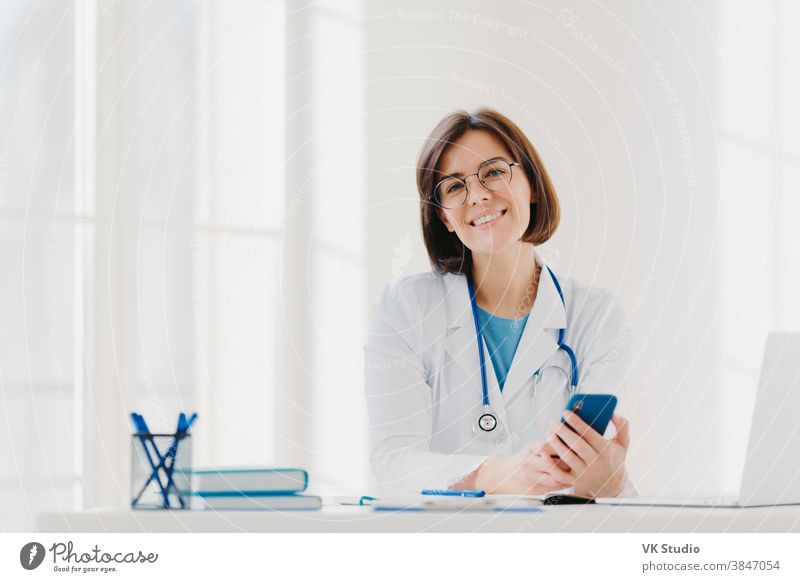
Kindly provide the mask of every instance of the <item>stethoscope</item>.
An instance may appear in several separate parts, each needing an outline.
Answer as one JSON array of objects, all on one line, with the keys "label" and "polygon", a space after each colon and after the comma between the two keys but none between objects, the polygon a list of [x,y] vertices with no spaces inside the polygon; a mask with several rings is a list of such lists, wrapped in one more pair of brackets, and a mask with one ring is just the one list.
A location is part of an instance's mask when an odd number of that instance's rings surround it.
[{"label": "stethoscope", "polygon": [[[500,423],[489,402],[485,360],[482,335],[478,319],[478,311],[474,288],[471,277],[467,275],[468,288],[477,337],[482,385],[483,411],[473,424],[473,433],[482,440],[491,440],[498,437],[502,431]],[[558,331],[558,349],[564,351],[570,359],[571,372],[568,376],[570,394],[577,393],[578,381],[578,365],[574,350],[564,342],[566,329],[561,327]],[[563,306],[565,307],[563,292],[556,276],[548,265],[547,269],[553,281]],[[534,391],[541,378],[543,366],[534,373],[533,383]]]}]

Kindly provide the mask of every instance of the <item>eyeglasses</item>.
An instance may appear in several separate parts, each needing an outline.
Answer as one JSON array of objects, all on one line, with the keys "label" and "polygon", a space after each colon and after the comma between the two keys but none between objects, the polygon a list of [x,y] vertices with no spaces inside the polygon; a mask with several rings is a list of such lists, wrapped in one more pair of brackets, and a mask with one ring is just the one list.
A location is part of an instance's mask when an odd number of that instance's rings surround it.
[{"label": "eyeglasses", "polygon": [[484,161],[479,167],[478,171],[462,178],[451,176],[444,179],[437,184],[434,190],[434,200],[436,204],[445,209],[452,209],[457,208],[465,204],[469,194],[466,180],[471,176],[476,176],[483,187],[492,192],[501,191],[508,188],[512,177],[512,166],[520,166],[515,162],[509,162],[501,158]]}]

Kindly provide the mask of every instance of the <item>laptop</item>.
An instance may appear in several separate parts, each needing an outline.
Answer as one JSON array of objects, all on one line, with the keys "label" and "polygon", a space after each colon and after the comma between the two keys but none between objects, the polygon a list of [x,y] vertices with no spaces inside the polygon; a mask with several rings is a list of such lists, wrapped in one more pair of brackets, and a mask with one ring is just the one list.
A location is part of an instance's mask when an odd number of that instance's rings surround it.
[{"label": "laptop", "polygon": [[597,498],[595,503],[617,505],[704,507],[751,507],[800,504],[800,375],[800,333],[773,333],[768,334],[752,419],[744,468],[738,493],[732,496],[673,498],[662,497],[656,498],[641,497],[629,498]]}]

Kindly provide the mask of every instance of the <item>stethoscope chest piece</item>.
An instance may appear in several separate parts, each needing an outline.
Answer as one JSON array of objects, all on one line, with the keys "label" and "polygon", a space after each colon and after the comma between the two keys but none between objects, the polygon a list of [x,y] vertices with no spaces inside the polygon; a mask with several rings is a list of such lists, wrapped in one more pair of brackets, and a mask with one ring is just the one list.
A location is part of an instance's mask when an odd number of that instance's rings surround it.
[{"label": "stethoscope chest piece", "polygon": [[489,409],[485,409],[473,424],[473,432],[479,439],[486,440],[491,440],[497,438],[501,432],[500,425],[494,412]]}]

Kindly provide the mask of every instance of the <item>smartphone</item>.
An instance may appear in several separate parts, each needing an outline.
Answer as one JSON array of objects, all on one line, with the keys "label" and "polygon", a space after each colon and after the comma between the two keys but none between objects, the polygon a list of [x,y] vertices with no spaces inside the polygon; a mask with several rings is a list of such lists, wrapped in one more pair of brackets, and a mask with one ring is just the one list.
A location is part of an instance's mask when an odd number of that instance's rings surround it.
[{"label": "smartphone", "polygon": [[[608,394],[583,394],[579,393],[573,395],[567,403],[566,410],[570,410],[574,412],[600,435],[604,434],[611,419],[617,403],[616,396]],[[567,423],[562,415],[561,422]]]}]

